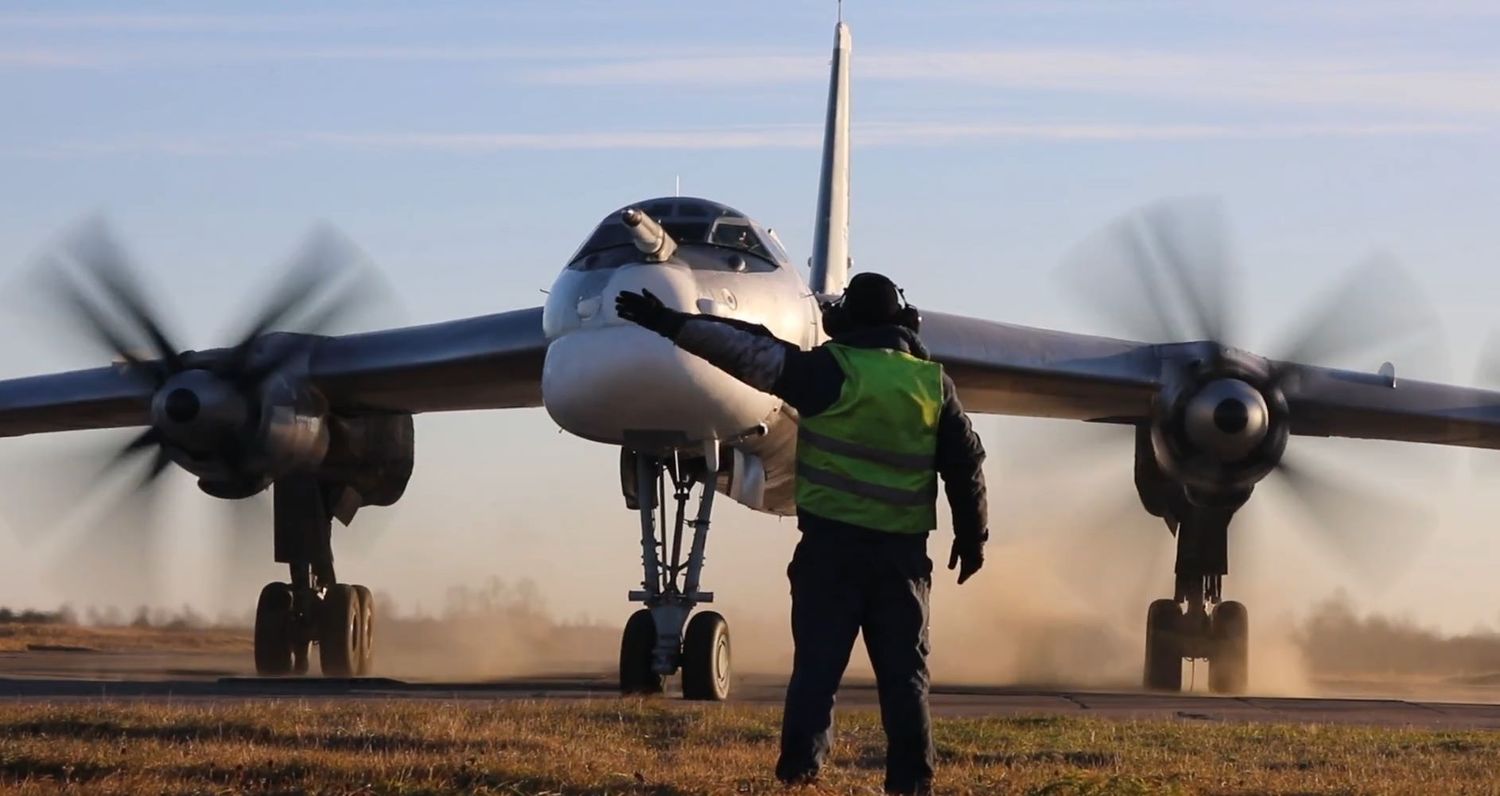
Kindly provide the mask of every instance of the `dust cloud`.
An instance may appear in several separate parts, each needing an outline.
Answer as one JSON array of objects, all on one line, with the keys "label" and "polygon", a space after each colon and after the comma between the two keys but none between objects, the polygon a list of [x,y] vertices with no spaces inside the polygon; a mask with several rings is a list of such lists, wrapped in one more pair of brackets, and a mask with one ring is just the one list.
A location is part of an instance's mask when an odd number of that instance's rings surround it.
[{"label": "dust cloud", "polygon": [[[1173,539],[1160,522],[1143,514],[1131,488],[1130,437],[1112,429],[1010,424],[987,431],[993,537],[983,573],[960,588],[945,567],[950,537],[946,518],[929,545],[934,565],[932,665],[935,680],[975,684],[1131,688],[1139,685],[1146,606],[1171,588]],[[394,677],[453,680],[590,672],[606,677],[616,667],[620,630],[631,609],[615,587],[640,576],[634,534],[593,531],[634,522],[614,499],[580,500],[574,522],[591,528],[588,537],[543,532],[552,523],[545,502],[467,501],[472,484],[443,481],[410,495],[400,527],[443,510],[440,537],[378,532],[379,513],[363,518],[357,530],[382,539],[361,554],[349,533],[340,537],[346,570],[377,587],[379,672]],[[1415,623],[1361,612],[1368,590],[1330,600],[1327,567],[1274,503],[1275,491],[1247,507],[1232,532],[1228,596],[1250,606],[1252,634],[1251,689],[1261,694],[1306,694],[1396,680],[1479,687],[1500,673],[1500,637],[1489,629],[1454,637]],[[248,627],[257,584],[284,577],[266,548],[246,557],[230,584],[217,568],[193,563],[213,556],[213,537],[200,531],[223,524],[223,516],[199,505],[191,483],[168,483],[176,491],[163,513],[189,529],[152,540],[157,552],[171,551],[169,600],[149,600],[114,582],[137,572],[123,555],[106,567],[71,566],[78,588],[55,589],[45,578],[49,561],[74,561],[71,535],[37,533],[32,546],[0,534],[10,560],[33,562],[7,572],[7,599],[46,604],[64,592],[85,623],[129,623],[141,604],[199,606],[199,611],[232,610],[210,624]],[[785,676],[792,658],[784,566],[797,536],[789,521],[779,523],[727,505],[705,576],[731,626],[738,672]],[[613,461],[580,457],[572,443],[558,442],[554,474],[592,483],[612,476]],[[12,529],[45,528],[40,507],[15,499],[2,517]],[[85,511],[72,530],[119,529],[120,521],[105,508]],[[869,676],[867,657],[857,648],[851,660],[851,676]],[[1202,691],[1207,676],[1200,666],[1183,680]],[[501,580],[483,580],[495,561],[505,561]],[[501,507],[508,512],[504,534],[491,532]],[[452,433],[467,439],[473,431],[455,421]],[[114,604],[115,613],[91,614],[89,608]],[[1429,622],[1436,613],[1430,600],[1419,617]],[[585,538],[589,555],[575,555]]]},{"label": "dust cloud", "polygon": [[[932,668],[936,681],[963,684],[1135,689],[1139,685],[1145,605],[1154,592],[1131,568],[1118,566],[1115,578],[1074,579],[1059,559],[1064,545],[1035,539],[1008,547],[981,576],[960,589],[944,583],[952,577],[937,559],[939,584],[934,602]],[[1301,615],[1275,610],[1274,603],[1256,594],[1261,610],[1252,616],[1252,693],[1277,695],[1370,694],[1482,695],[1482,689],[1500,686],[1500,632],[1484,628],[1453,636],[1406,620],[1359,612],[1348,595],[1338,592]],[[497,579],[477,588],[453,588],[445,606],[435,613],[408,612],[380,596],[379,667],[383,675],[430,680],[481,680],[512,676],[612,675],[617,658],[620,623],[586,618],[560,619],[550,611],[534,583],[509,584]],[[785,615],[729,605],[738,673],[783,676],[791,669],[791,643]],[[1184,686],[1206,691],[1206,670],[1185,662]],[[848,671],[853,678],[871,674],[865,655],[857,648]]]},{"label": "dust cloud", "polygon": [[[1049,538],[1031,538],[991,551],[991,562],[978,578],[961,587],[940,588],[934,602],[932,666],[936,680],[963,683],[1134,689],[1140,685],[1146,607],[1151,600],[1165,595],[1171,582],[1170,557],[1117,554],[1086,564],[1067,534]],[[1255,692],[1286,695],[1310,693],[1313,687],[1298,644],[1298,628],[1292,616],[1267,601],[1252,601],[1251,687]],[[1207,674],[1201,663],[1184,662],[1184,687],[1205,690]],[[1161,529],[1162,538],[1153,543],[1170,551],[1171,538]],[[952,576],[944,570],[937,577]]]},{"label": "dust cloud", "polygon": [[[934,604],[932,669],[936,681],[957,684],[1114,689],[1133,689],[1139,685],[1144,605],[1132,588],[1133,575],[1122,566],[1116,578],[1075,582],[1057,560],[1057,545],[1034,540],[1011,547],[979,578],[959,589],[940,583]],[[1252,615],[1252,694],[1416,697],[1492,701],[1500,684],[1500,631],[1483,627],[1452,635],[1411,620],[1361,612],[1346,593],[1334,593],[1299,617],[1289,613]],[[379,675],[429,681],[481,681],[518,676],[611,678],[617,661],[620,622],[560,617],[550,610],[534,582],[493,579],[481,586],[452,588],[444,605],[435,612],[403,607],[387,595],[376,594]],[[249,614],[209,617],[185,607],[174,611],[66,606],[57,612],[0,611],[0,626],[35,624],[170,630],[178,636],[191,632],[238,633],[248,645]],[[784,677],[792,664],[787,618],[724,606],[732,619],[737,672]],[[1203,692],[1207,672],[1186,663],[1184,685]],[[855,650],[849,676],[866,679],[871,673],[863,652]],[[938,578],[952,575],[939,567]]]},{"label": "dust cloud", "polygon": [[1441,681],[1457,685],[1500,685],[1500,632],[1483,626],[1463,634],[1447,634],[1409,619],[1361,613],[1347,594],[1338,593],[1319,604],[1297,630],[1296,640],[1309,668],[1322,677],[1372,681],[1391,680]]},{"label": "dust cloud", "polygon": [[570,621],[557,618],[547,608],[535,584],[524,580],[513,585],[493,578],[481,587],[456,587],[449,590],[444,607],[438,613],[405,612],[389,596],[376,593],[378,672],[385,676],[431,680],[479,680],[522,675],[595,673],[613,666],[618,652],[618,628],[581,617]]}]

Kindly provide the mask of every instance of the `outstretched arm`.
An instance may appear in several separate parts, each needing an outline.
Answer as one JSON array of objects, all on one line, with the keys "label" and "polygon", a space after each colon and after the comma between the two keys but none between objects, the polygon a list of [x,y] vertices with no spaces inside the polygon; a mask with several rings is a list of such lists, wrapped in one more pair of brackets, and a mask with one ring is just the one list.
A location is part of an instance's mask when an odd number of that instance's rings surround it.
[{"label": "outstretched arm", "polygon": [[797,347],[776,337],[763,326],[745,324],[713,316],[687,316],[676,335],[671,338],[680,348],[701,357],[758,390],[775,393],[775,387],[785,370],[788,357],[794,353],[802,353]]},{"label": "outstretched arm", "polygon": [[647,291],[640,294],[622,292],[616,300],[618,316],[668,337],[684,350],[700,357],[754,388],[780,397],[805,416],[826,410],[837,400],[843,384],[843,372],[827,352],[816,350],[807,353],[791,343],[778,338],[762,325],[708,315],[685,314],[666,307]]}]

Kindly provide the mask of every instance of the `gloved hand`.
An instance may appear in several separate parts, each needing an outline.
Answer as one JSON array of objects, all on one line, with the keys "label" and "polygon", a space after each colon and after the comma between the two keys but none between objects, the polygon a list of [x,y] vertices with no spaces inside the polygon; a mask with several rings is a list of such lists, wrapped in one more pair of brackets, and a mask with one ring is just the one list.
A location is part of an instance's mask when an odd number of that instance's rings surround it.
[{"label": "gloved hand", "polygon": [[616,297],[616,308],[618,316],[669,338],[673,338],[681,328],[685,320],[685,314],[666,307],[662,301],[648,290],[644,290],[640,293],[623,291]]},{"label": "gloved hand", "polygon": [[983,542],[967,541],[955,539],[951,551],[948,566],[949,571],[959,568],[957,583],[961,585],[981,569],[984,562]]}]

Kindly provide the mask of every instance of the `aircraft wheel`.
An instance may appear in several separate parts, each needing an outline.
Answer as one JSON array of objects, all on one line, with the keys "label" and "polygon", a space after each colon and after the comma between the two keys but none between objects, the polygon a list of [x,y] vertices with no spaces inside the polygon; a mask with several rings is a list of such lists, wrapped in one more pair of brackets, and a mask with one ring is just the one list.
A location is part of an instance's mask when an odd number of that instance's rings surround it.
[{"label": "aircraft wheel", "polygon": [[659,694],[664,690],[664,678],[653,670],[653,657],[656,640],[656,629],[654,620],[649,610],[641,609],[634,612],[627,622],[623,633],[620,654],[620,685],[622,694],[648,695]]},{"label": "aircraft wheel", "polygon": [[1212,641],[1209,670],[1209,687],[1212,692],[1223,694],[1237,694],[1246,692],[1248,684],[1248,613],[1244,604],[1234,601],[1227,601],[1218,605],[1212,615],[1210,632]]},{"label": "aircraft wheel", "polygon": [[319,609],[318,624],[318,638],[321,670],[325,677],[350,677],[356,674],[360,653],[359,647],[360,603],[354,587],[344,584],[336,584],[327,588]]},{"label": "aircraft wheel", "polygon": [[1177,603],[1167,599],[1161,599],[1152,602],[1148,610],[1145,651],[1144,687],[1151,690],[1180,691],[1182,675],[1182,650],[1180,628],[1182,613]]},{"label": "aircraft wheel", "polygon": [[290,584],[274,582],[266,585],[261,591],[257,605],[254,630],[254,658],[257,675],[264,677],[286,676],[294,672],[295,663],[292,639],[293,596]]},{"label": "aircraft wheel", "polygon": [[355,672],[359,676],[370,676],[373,672],[374,626],[375,624],[373,595],[367,587],[357,584],[354,588],[359,604],[358,642],[357,647],[359,654]]},{"label": "aircraft wheel", "polygon": [[692,616],[684,635],[682,662],[682,685],[684,697],[689,700],[704,701],[723,701],[728,698],[731,686],[731,650],[729,629],[725,618],[717,612],[707,611]]}]

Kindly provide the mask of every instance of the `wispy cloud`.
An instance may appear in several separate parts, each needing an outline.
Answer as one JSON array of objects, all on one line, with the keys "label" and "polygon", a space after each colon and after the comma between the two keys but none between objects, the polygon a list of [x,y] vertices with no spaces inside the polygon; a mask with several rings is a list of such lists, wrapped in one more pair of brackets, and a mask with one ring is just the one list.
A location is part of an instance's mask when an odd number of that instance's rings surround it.
[{"label": "wispy cloud", "polygon": [[[1230,53],[1185,53],[1151,50],[1057,48],[1020,48],[989,51],[880,53],[857,57],[855,68],[859,80],[934,82],[1016,89],[1268,104],[1333,105],[1473,113],[1500,113],[1500,61],[1467,65],[1394,63],[1392,59],[1325,58],[1286,54],[1253,56]],[[552,67],[524,72],[522,78],[544,84],[587,85],[660,85],[693,86],[757,85],[818,81],[827,70],[823,58],[779,55],[741,55],[716,58],[648,58]]]},{"label": "wispy cloud", "polygon": [[[1312,106],[1465,115],[1500,116],[1500,60],[1490,56],[1459,62],[1440,55],[1391,54],[1338,56],[1289,52],[1260,54],[1115,47],[1012,47],[988,50],[857,53],[854,68],[859,83],[918,83],[981,87],[991,89],[1185,101],[1213,105]],[[150,47],[135,45],[59,45],[0,51],[0,69],[47,69],[93,67],[165,67],[307,62],[496,64],[500,76],[524,83],[576,87],[651,86],[718,88],[737,86],[819,85],[827,78],[825,53],[783,53],[690,46],[675,49],[670,57],[653,57],[632,46],[542,45],[522,43],[471,47],[399,43],[209,43],[191,41]],[[169,17],[157,23],[189,25],[198,19]]]},{"label": "wispy cloud", "polygon": [[816,146],[821,132],[815,126],[794,126],[750,127],[674,130],[606,131],[543,133],[449,133],[437,132],[397,133],[320,133],[309,136],[311,142],[355,149],[428,151],[462,153],[479,153],[518,150],[697,149],[745,149],[800,148]]},{"label": "wispy cloud", "polygon": [[342,29],[392,26],[411,22],[412,14],[371,12],[331,13],[316,12],[257,14],[95,12],[91,13],[0,13],[0,29],[64,32],[97,31],[116,33],[279,33],[331,27]]},{"label": "wispy cloud", "polygon": [[0,68],[70,68],[83,66],[89,63],[85,57],[79,54],[48,49],[8,49],[0,48]]},{"label": "wispy cloud", "polygon": [[1386,24],[1402,24],[1415,19],[1438,20],[1462,24],[1466,20],[1500,17],[1500,6],[1490,0],[1425,0],[1419,3],[1408,0],[1362,0],[1355,2],[1308,3],[1303,0],[1263,0],[1253,4],[1234,4],[1234,8],[1247,14],[1283,19],[1288,17],[1346,22],[1376,22]]},{"label": "wispy cloud", "polygon": [[[1013,141],[1155,141],[1223,139],[1282,139],[1316,137],[1370,137],[1452,135],[1475,133],[1477,128],[1461,125],[1433,124],[1327,124],[1277,125],[1068,123],[878,123],[856,124],[853,136],[860,147],[924,146]],[[822,129],[816,124],[688,130],[628,131],[541,134],[411,133],[317,134],[313,140],[352,148],[442,151],[464,153],[522,150],[610,149],[736,149],[815,148],[821,144]]]},{"label": "wispy cloud", "polygon": [[[529,82],[563,85],[609,86],[618,85],[724,86],[781,84],[792,82],[808,82],[827,77],[827,56],[754,54],[687,57],[676,55],[667,58],[641,57],[636,52],[633,57],[587,64],[537,68],[522,72],[518,77]],[[868,64],[861,58],[857,66],[859,79],[867,76]]]},{"label": "wispy cloud", "polygon": [[[63,142],[5,149],[0,156],[32,158],[79,158],[140,154],[176,157],[227,157],[260,156],[313,149],[444,153],[458,155],[476,155],[520,151],[615,150],[734,150],[813,149],[820,145],[822,131],[819,125],[769,125],[678,129],[550,132],[316,132],[221,138],[179,136]],[[870,122],[855,126],[855,139],[859,147],[922,147],[1014,142],[1122,142],[1452,136],[1484,132],[1487,128],[1456,124],[1329,124],[1253,125],[1209,123],[1163,124],[1051,122],[1015,123],[934,123]]]},{"label": "wispy cloud", "polygon": [[[201,42],[154,46],[100,46],[58,45],[11,50],[0,44],[0,67],[43,69],[102,68],[162,68],[222,66],[329,62],[415,64],[516,64],[518,70],[533,70],[532,63],[591,63],[603,59],[624,59],[638,54],[638,48],[620,46],[592,47],[581,45],[505,45],[472,47],[416,44],[232,44]],[[704,49],[701,57],[721,55],[724,48]],[[685,57],[694,58],[695,47],[677,48]],[[531,71],[518,71],[525,76]]]}]

